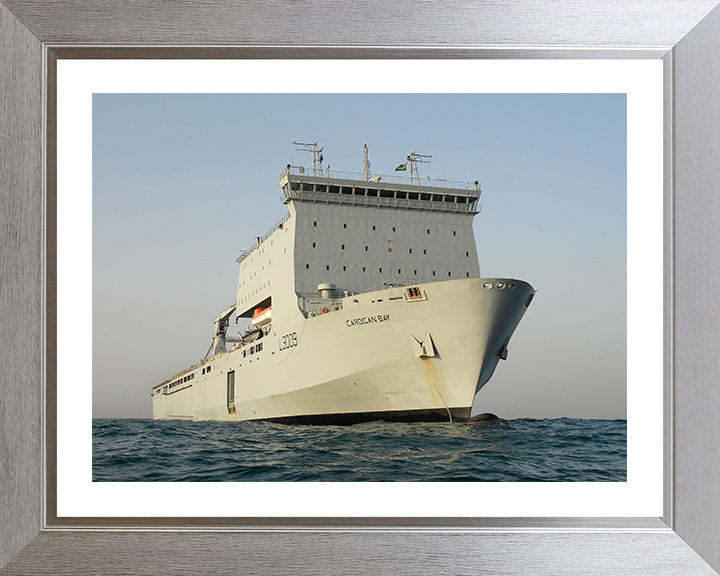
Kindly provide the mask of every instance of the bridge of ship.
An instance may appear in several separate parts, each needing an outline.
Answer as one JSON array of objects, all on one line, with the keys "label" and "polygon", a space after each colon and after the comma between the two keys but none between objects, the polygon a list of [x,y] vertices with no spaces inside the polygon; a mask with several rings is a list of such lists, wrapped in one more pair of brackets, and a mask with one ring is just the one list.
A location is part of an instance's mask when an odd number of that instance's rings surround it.
[{"label": "bridge of ship", "polygon": [[314,176],[303,173],[291,166],[282,177],[281,184],[285,204],[291,200],[325,203],[359,205],[447,212],[476,214],[481,210],[478,201],[481,191],[477,183],[452,182],[444,180],[433,180],[425,184],[417,181],[409,183],[405,180],[390,176],[382,176],[380,181],[354,179],[355,175],[350,173],[333,172],[329,175],[317,172]]}]

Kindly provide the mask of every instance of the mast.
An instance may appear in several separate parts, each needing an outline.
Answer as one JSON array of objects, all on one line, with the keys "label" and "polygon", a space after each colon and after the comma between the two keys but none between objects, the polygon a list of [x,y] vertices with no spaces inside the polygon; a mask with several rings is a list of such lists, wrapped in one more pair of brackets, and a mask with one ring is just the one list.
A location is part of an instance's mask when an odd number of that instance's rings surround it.
[{"label": "mast", "polygon": [[368,153],[368,148],[367,144],[364,144],[363,151],[363,164],[362,179],[368,181],[370,178],[369,173],[370,175],[370,168],[371,164],[369,160]]},{"label": "mast", "polygon": [[325,147],[318,148],[318,143],[303,143],[292,141],[297,151],[301,151],[312,152],[313,156],[313,170],[312,175],[317,176],[318,168],[320,171],[320,175],[322,175],[322,165],[323,157],[322,152]]},{"label": "mast", "polygon": [[418,154],[414,151],[412,151],[411,154],[406,157],[410,165],[410,172],[411,184],[415,183],[420,184],[420,181],[417,164],[420,163],[430,163],[429,158],[431,158],[431,155]]}]

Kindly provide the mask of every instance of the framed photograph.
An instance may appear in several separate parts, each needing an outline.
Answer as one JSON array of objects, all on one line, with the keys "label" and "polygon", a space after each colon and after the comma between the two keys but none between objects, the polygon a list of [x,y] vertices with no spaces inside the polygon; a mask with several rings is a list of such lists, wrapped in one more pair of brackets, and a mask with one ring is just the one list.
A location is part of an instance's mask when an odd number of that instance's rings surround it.
[{"label": "framed photograph", "polygon": [[[57,517],[61,522],[101,516],[182,518],[200,513],[214,517],[448,517],[573,516],[659,517],[662,513],[662,321],[662,195],[662,62],[649,60],[613,61],[345,60],[290,61],[218,60],[193,61],[61,60],[57,62],[58,144],[63,169],[58,172]],[[418,140],[452,154],[395,152],[383,133],[407,144]],[[287,140],[283,196],[275,193],[277,138]],[[78,366],[72,344],[93,333],[93,365]],[[509,325],[483,302],[498,296],[498,315],[528,314],[509,343]],[[476,361],[486,357],[487,369],[452,354],[477,341]],[[226,308],[229,325],[212,338],[211,318]],[[437,316],[416,305],[446,300],[453,305]],[[323,144],[292,143],[293,134],[316,133]],[[249,323],[258,307],[272,310],[270,322]],[[86,421],[93,417],[92,464],[87,453]],[[316,89],[318,77],[333,77],[331,92]],[[512,348],[512,360],[499,367],[499,348]],[[482,310],[458,310],[473,294]],[[168,493],[151,482],[183,481]],[[233,481],[242,482],[245,498],[235,499]],[[433,342],[416,353],[410,339]],[[226,300],[237,292],[235,321]],[[450,165],[433,180],[433,163]],[[449,176],[468,167],[473,171],[462,180]],[[538,307],[527,278],[540,290]],[[491,322],[503,333],[495,336],[484,327]],[[327,296],[313,290],[333,282]],[[460,290],[453,298],[432,290]],[[187,438],[173,454],[174,437]],[[491,381],[477,381],[495,366]],[[357,137],[371,145],[347,145]]]},{"label": "framed photograph", "polygon": [[[364,44],[343,20],[311,3],[304,14],[282,13],[280,29],[294,31],[290,41],[257,20],[272,10],[236,6],[188,9],[172,31],[152,24],[169,15],[160,4],[150,23],[133,9],[123,14],[45,7],[42,14],[29,2],[0,3],[0,30],[8,55],[1,64],[15,82],[3,85],[3,141],[10,143],[1,177],[8,194],[3,197],[3,309],[9,401],[4,406],[3,470],[3,535],[0,561],[8,573],[165,572],[337,573],[350,572],[521,573],[529,561],[542,573],[715,574],[720,564],[717,552],[720,505],[712,496],[720,485],[716,405],[713,321],[718,310],[711,297],[718,277],[711,255],[717,233],[712,221],[715,132],[720,116],[713,94],[720,81],[715,61],[720,15],[713,2],[671,3],[665,10],[628,3],[597,13],[589,5],[576,26],[565,25],[560,45],[554,34],[524,25],[534,17],[557,23],[569,16],[561,6],[545,6],[546,14],[519,13],[515,38],[505,39],[508,27],[490,24],[479,33],[437,24],[433,7],[422,8],[422,24],[400,43],[401,26],[390,27],[377,15],[364,15],[380,25]],[[521,498],[510,483],[437,483],[433,491],[401,482],[350,483],[331,490],[325,482],[214,484],[211,493],[192,483],[94,482],[91,472],[91,400],[100,402],[104,391],[89,388],[96,362],[89,361],[97,305],[87,273],[90,221],[113,213],[95,211],[104,199],[92,196],[93,179],[108,176],[100,164],[81,164],[90,157],[101,162],[103,150],[86,148],[102,140],[92,129],[119,118],[120,94],[146,98],[137,109],[148,111],[153,94],[166,94],[160,108],[173,105],[169,94],[239,94],[237,86],[212,82],[235,77],[251,80],[254,94],[305,93],[305,107],[318,117],[334,103],[314,101],[308,94],[403,93],[408,98],[438,92],[437,109],[463,106],[442,98],[463,93],[624,94],[627,108],[627,389],[628,441],[627,478],[620,482],[531,483]],[[419,82],[383,91],[377,86],[393,84],[393,64],[415,69]],[[467,5],[464,21],[486,21],[499,7]],[[273,88],[267,77],[294,77],[300,89]],[[312,90],[302,80],[332,78],[337,88]],[[355,96],[335,106],[367,110],[367,101]],[[317,44],[315,35],[330,25],[332,42]],[[292,21],[314,14],[319,20],[299,29]],[[536,85],[512,87],[511,78],[534,78]],[[294,116],[302,114],[302,105],[275,104]],[[400,106],[414,111],[428,102],[404,100]],[[193,78],[205,88],[171,80]],[[424,37],[452,47],[426,46]],[[68,273],[70,260],[86,266]],[[418,341],[421,358],[430,349]],[[334,37],[345,29],[349,41]],[[635,123],[645,114],[651,122]]]}]

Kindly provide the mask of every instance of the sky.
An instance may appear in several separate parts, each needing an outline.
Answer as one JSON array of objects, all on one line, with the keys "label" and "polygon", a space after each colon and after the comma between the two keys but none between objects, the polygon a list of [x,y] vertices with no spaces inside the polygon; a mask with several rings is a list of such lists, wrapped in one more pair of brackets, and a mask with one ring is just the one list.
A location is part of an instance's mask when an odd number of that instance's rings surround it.
[{"label": "sky", "polygon": [[368,144],[372,173],[390,174],[411,150],[432,156],[430,164],[421,166],[421,176],[480,182],[483,192],[474,227],[482,276],[511,277],[529,281],[538,292],[511,340],[508,358],[476,397],[473,412],[492,412],[503,418],[626,418],[627,350],[627,165],[626,94],[93,94],[93,417],[152,417],[150,388],[205,356],[212,339],[214,317],[234,302],[238,271],[237,256],[288,211],[281,203],[280,177],[287,163],[310,165],[311,155],[294,150],[293,141],[318,143],[324,147],[324,163],[337,170],[361,172],[363,145]]}]

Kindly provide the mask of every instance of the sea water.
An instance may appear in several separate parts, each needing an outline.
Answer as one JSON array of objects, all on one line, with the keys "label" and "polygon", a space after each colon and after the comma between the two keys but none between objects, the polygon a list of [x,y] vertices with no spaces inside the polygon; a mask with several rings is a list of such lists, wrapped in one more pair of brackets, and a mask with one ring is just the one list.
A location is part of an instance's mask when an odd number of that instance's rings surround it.
[{"label": "sea water", "polygon": [[93,481],[176,481],[240,482],[245,481],[364,481],[381,482],[385,481],[602,482],[625,482],[627,477],[627,424],[625,420],[594,420],[561,418],[500,420],[476,423],[404,423],[379,421],[345,426],[319,426],[278,424],[269,422],[155,421],[148,419],[93,419]]}]

